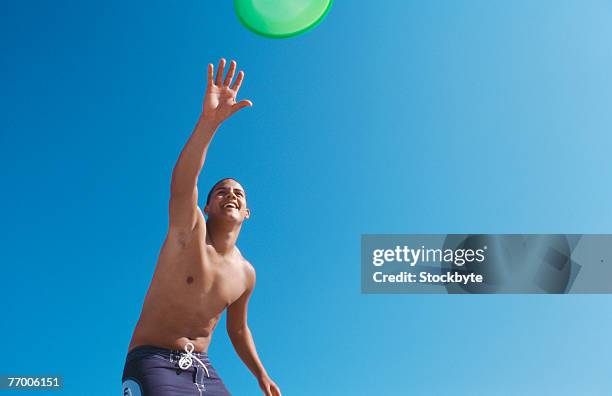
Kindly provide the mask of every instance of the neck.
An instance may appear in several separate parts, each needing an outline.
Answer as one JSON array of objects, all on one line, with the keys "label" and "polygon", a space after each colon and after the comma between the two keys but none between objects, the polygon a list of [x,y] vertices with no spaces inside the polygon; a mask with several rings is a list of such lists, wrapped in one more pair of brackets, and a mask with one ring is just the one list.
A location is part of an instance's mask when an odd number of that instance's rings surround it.
[{"label": "neck", "polygon": [[207,235],[212,245],[219,254],[224,255],[233,251],[241,229],[241,224],[223,222],[215,221],[214,219],[210,219],[207,223]]}]

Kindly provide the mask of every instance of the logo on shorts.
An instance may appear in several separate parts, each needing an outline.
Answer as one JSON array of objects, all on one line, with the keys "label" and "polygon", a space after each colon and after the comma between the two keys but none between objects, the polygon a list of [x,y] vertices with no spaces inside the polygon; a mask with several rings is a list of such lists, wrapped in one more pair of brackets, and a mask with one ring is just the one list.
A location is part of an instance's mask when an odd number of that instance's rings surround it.
[{"label": "logo on shorts", "polygon": [[123,381],[123,396],[142,396],[142,393],[139,384],[135,381],[131,379],[130,379]]}]

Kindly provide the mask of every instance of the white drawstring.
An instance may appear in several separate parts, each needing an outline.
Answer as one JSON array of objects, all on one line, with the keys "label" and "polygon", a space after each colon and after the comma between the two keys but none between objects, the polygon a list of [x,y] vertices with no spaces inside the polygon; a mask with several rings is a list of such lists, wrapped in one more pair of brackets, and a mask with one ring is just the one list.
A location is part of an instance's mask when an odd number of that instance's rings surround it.
[{"label": "white drawstring", "polygon": [[196,356],[192,354],[195,348],[193,344],[189,342],[185,346],[186,355],[182,355],[179,361],[179,367],[184,370],[190,368],[193,364],[193,359],[200,363],[206,372],[208,378],[210,378],[209,372],[205,364]]}]

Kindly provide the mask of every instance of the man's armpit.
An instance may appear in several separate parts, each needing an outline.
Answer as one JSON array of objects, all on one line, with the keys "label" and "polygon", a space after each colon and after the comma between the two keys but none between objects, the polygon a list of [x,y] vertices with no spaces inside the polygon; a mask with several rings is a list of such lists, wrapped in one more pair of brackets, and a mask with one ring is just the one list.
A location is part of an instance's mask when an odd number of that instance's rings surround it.
[{"label": "man's armpit", "polygon": [[183,248],[187,247],[193,238],[200,238],[205,237],[206,225],[204,217],[201,211],[198,206],[196,217],[196,223],[194,229],[190,230],[186,228],[180,227],[176,227],[170,226],[168,231],[167,242],[176,247]]}]

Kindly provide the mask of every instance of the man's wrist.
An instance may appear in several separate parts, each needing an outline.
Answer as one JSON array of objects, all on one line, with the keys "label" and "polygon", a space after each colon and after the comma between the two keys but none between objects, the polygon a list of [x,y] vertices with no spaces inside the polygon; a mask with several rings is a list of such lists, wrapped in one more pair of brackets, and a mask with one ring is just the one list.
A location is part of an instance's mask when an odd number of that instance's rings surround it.
[{"label": "man's wrist", "polygon": [[202,113],[199,118],[197,125],[197,128],[201,130],[206,133],[214,134],[220,125],[221,123]]},{"label": "man's wrist", "polygon": [[260,372],[256,373],[256,377],[258,381],[260,383],[270,379],[270,378],[267,373],[263,368]]}]

